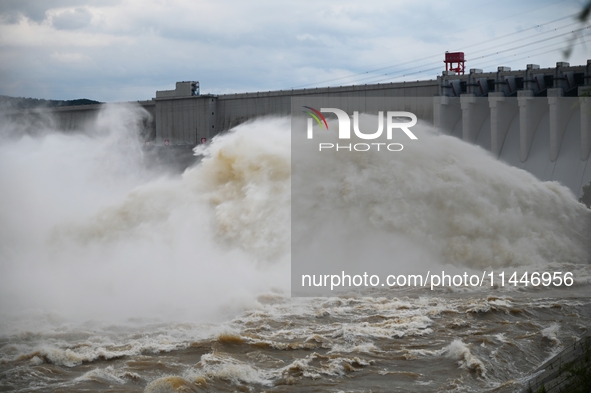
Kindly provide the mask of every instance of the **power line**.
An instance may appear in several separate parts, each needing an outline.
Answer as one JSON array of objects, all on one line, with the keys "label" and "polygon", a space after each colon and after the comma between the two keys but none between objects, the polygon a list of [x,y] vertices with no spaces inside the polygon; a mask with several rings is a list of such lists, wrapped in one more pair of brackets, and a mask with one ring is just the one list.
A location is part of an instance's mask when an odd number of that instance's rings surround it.
[{"label": "power line", "polygon": [[[549,30],[532,35],[527,37],[517,39],[520,41],[523,40],[533,39],[540,36],[547,34],[556,32],[563,29],[568,28],[575,25],[579,25],[579,22],[573,22],[560,27],[558,27],[552,30]],[[507,43],[500,44],[492,47],[488,47],[471,53],[472,55],[478,53],[479,53],[507,45],[509,43],[515,42],[518,40],[514,40]],[[469,46],[470,47],[465,47],[464,49],[471,47]]]},{"label": "power line", "polygon": [[[302,88],[315,85],[328,83],[340,80],[350,79],[356,76],[367,75],[367,77],[361,79],[361,81],[379,77],[379,75],[368,75],[368,74],[386,70],[387,69],[401,66],[435,58],[440,56],[440,54],[427,56],[422,58],[395,64],[359,73],[306,84],[293,87],[294,88]],[[515,32],[491,39],[487,43],[500,40],[512,36],[522,34],[530,30],[535,29],[567,19],[578,15],[578,12],[540,24]],[[464,49],[482,45],[484,43],[478,43],[463,47]],[[513,15],[508,18],[502,18],[498,20],[508,19],[524,13],[533,11],[534,10],[529,10],[522,13]],[[554,31],[577,24],[573,23],[554,29]],[[555,3],[533,9],[535,10],[559,3],[565,1],[562,0]],[[517,41],[515,40],[508,43],[499,45],[496,47],[509,44]],[[553,31],[548,31],[538,34],[537,36],[548,33]],[[536,36],[531,36],[524,39],[529,39]],[[480,52],[487,50],[487,48],[479,51]],[[396,72],[400,72],[398,69]]]},{"label": "power line", "polygon": [[498,52],[492,53],[478,57],[473,60],[489,57],[497,54],[506,52],[518,49],[532,45],[544,42],[558,38],[588,29],[591,27],[591,26],[587,26],[582,28],[578,29],[551,37],[532,42],[521,45],[511,48],[506,49]]},{"label": "power line", "polygon": [[[562,43],[555,45],[552,50],[545,47],[543,51],[534,53],[520,58],[510,59],[516,61],[525,59],[542,54],[550,53],[558,50],[564,44]],[[400,78],[418,74],[421,73],[425,73],[436,70],[441,69],[438,67],[433,68],[421,70],[414,73],[407,74],[394,77],[386,78],[379,80],[375,81],[375,83],[379,83],[387,80],[390,81]],[[500,59],[495,59],[495,62],[487,63],[480,66],[482,67],[486,65],[498,64]],[[521,52],[518,54],[514,54],[513,57],[521,54],[530,52],[540,48],[537,48],[530,51]],[[581,42],[586,43],[591,41],[591,38],[587,40]],[[508,58],[512,56],[510,56],[504,58]]]},{"label": "power line", "polygon": [[[499,51],[483,55],[472,60],[472,62],[500,54],[545,42],[587,29],[591,28],[591,26],[587,26],[582,28],[554,36],[516,46]],[[417,70],[417,71],[400,75],[402,73],[415,70],[417,69],[415,67],[396,71],[397,76],[392,75],[386,79],[391,79],[425,73],[435,70],[441,69],[439,62],[426,64],[425,66],[433,65],[433,68]],[[374,79],[373,84],[383,80],[381,75],[374,75],[364,78],[358,79],[357,82]],[[514,40],[503,45],[507,45],[514,42],[520,42],[523,40]],[[384,74],[383,76],[387,76],[389,74]],[[382,78],[378,80],[375,78]]]}]

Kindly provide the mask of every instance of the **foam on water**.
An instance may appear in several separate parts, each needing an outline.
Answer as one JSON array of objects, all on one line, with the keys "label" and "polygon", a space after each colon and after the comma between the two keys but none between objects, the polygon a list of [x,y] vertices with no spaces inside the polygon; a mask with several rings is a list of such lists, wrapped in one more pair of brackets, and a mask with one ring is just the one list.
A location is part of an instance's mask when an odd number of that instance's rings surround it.
[{"label": "foam on water", "polygon": [[81,376],[74,379],[74,383],[78,382],[87,381],[98,381],[118,384],[122,385],[126,383],[126,380],[139,380],[142,378],[137,374],[126,371],[116,370],[113,366],[109,366],[105,368],[96,368],[92,370],[87,372]]},{"label": "foam on water", "polygon": [[469,347],[461,340],[454,340],[445,350],[444,352],[446,356],[454,360],[458,361],[458,365],[469,370],[477,372],[481,376],[486,376],[486,369],[482,361],[472,354]]},{"label": "foam on water", "polygon": [[545,338],[551,342],[553,347],[554,346],[560,346],[561,342],[557,335],[560,329],[560,325],[557,323],[553,323],[552,325],[542,330],[541,334]]},{"label": "foam on water", "polygon": [[229,381],[236,384],[241,382],[255,384],[266,385],[270,385],[271,382],[265,372],[244,362],[241,362],[231,357],[213,353],[202,355],[200,363],[196,365],[201,369],[199,373],[192,375],[192,378],[198,377],[217,378]]}]

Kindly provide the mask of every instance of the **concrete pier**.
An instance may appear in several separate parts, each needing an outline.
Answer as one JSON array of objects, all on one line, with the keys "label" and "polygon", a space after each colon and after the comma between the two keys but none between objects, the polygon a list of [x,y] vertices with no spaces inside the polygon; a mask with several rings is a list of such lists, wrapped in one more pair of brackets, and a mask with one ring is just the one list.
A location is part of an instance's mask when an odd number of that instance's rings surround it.
[{"label": "concrete pier", "polygon": [[582,187],[591,182],[591,168],[587,168],[591,142],[591,96],[590,76],[591,60],[584,66],[572,66],[564,62],[557,63],[556,67],[543,69],[534,64],[528,64],[524,70],[512,71],[507,67],[498,67],[497,73],[483,73],[479,70],[471,70],[469,75],[457,75],[444,71],[439,78],[439,95],[434,98],[434,124],[442,132],[459,137],[468,142],[476,144],[491,152],[494,156],[512,165],[529,171],[542,180],[556,180],[570,188],[577,197],[582,196]]}]

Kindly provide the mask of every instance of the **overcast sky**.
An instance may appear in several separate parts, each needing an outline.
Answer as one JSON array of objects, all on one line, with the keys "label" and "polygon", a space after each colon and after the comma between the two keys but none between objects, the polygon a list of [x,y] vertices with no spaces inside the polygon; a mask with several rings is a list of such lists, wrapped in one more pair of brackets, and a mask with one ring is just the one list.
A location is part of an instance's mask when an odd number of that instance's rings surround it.
[{"label": "overcast sky", "polygon": [[0,0],[0,95],[61,99],[86,98],[109,102],[151,99],[157,90],[173,89],[176,81],[199,80],[202,93],[227,93],[424,79],[435,78],[443,69],[444,51],[464,50],[468,67],[494,71],[499,64],[521,70],[530,62],[546,68],[566,59],[562,55],[573,30],[580,30],[573,53],[568,60],[571,64],[585,64],[591,57],[591,31],[576,21],[573,14],[580,10],[584,0],[498,0],[494,1],[442,0],[435,1],[419,0],[361,1],[339,0],[298,1],[170,0]]}]

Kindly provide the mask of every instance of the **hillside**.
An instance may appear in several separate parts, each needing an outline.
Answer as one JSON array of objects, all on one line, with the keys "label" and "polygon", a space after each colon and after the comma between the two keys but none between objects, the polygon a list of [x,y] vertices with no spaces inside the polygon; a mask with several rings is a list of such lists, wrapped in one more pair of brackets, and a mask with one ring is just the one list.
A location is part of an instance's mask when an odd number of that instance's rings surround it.
[{"label": "hillside", "polygon": [[83,98],[84,99],[66,100],[50,100],[31,98],[0,96],[0,108],[26,109],[69,106],[84,105],[101,104],[101,102]]}]

